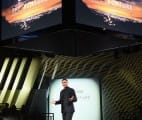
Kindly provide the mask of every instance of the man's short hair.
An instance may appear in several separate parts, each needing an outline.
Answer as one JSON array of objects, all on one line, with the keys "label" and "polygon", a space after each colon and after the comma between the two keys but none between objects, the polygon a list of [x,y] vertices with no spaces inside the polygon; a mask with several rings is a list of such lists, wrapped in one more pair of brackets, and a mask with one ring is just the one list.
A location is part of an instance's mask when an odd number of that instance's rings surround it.
[{"label": "man's short hair", "polygon": [[63,78],[62,81],[65,81],[63,80],[67,81],[69,81],[65,78]]}]

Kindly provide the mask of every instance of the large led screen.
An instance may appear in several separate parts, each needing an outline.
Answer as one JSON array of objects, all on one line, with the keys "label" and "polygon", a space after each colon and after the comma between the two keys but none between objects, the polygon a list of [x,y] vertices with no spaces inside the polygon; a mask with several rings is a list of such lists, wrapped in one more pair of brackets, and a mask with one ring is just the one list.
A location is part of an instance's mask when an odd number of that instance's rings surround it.
[{"label": "large led screen", "polygon": [[61,13],[62,1],[60,0],[1,0],[2,5],[1,9],[2,25],[2,40],[7,39],[12,37],[30,32],[44,28],[46,28],[59,24],[61,24],[62,20],[62,15],[61,17],[62,11]]},{"label": "large led screen", "polygon": [[[75,91],[77,98],[77,102],[74,102],[75,111],[73,115],[73,120],[101,120],[101,114],[100,89],[99,81],[98,79],[86,78],[71,78],[73,79],[68,79],[68,81],[69,87],[73,88]],[[62,120],[61,107],[61,105],[57,105],[51,104],[51,101],[54,100],[59,100],[60,95],[60,91],[63,89],[62,84],[62,80],[60,79],[56,79],[51,82],[50,91],[51,92],[47,93],[47,98],[49,94],[49,104],[48,103],[47,106],[47,113],[48,111],[48,105],[49,105],[49,113],[54,113],[55,120]]]},{"label": "large led screen", "polygon": [[76,19],[77,23],[83,24],[91,26],[104,28],[122,32],[127,33],[139,35],[141,36],[142,34],[142,0],[76,0]]}]

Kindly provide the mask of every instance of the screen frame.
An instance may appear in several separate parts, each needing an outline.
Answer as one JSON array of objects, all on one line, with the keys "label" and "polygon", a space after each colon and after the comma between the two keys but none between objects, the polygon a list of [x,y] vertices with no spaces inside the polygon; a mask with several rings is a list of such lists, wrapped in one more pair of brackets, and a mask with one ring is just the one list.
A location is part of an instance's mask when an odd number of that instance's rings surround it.
[{"label": "screen frame", "polygon": [[[82,11],[80,10],[79,12],[78,8],[79,10],[78,5],[80,4],[84,4],[85,8],[87,11],[88,12],[91,14],[93,14],[92,10],[88,8],[84,2],[82,0],[76,0],[75,6],[76,12],[76,17],[75,21],[78,26],[82,26],[87,27],[92,29],[96,29],[100,30],[101,28],[102,31],[106,31],[106,30],[111,32],[120,33],[126,35],[132,35],[138,37],[136,36],[141,37],[142,37],[142,34],[138,33],[124,31],[119,29],[119,30],[116,28],[110,28],[113,26],[108,27],[108,25],[106,26],[101,25],[99,26],[93,23],[89,24],[91,23],[87,22],[89,23],[85,22],[84,21],[83,18],[80,18],[79,13],[80,15]],[[91,16],[87,15],[87,18],[88,20],[89,18],[88,17],[90,17]],[[83,23],[81,20],[81,22],[78,20],[82,19],[83,21]],[[135,24],[133,23],[127,23],[130,24]],[[142,23],[138,23],[138,24],[142,24]],[[81,1],[82,3],[79,2]],[[118,22],[117,19],[116,21]],[[82,14],[85,14],[86,15],[85,13]],[[98,12],[97,14],[99,14]],[[103,17],[102,15],[101,17]],[[91,17],[92,18],[92,15]]]},{"label": "screen frame", "polygon": [[[13,34],[15,35],[11,34],[9,35],[11,36],[5,37],[2,33],[3,32],[1,32],[1,39],[0,40],[3,41],[9,41],[16,40],[22,35],[27,35],[31,36],[28,34],[33,34],[40,33],[44,30],[45,31],[53,31],[53,28],[55,32],[57,28],[57,30],[62,27],[61,26],[63,23],[62,16],[63,18],[63,5],[62,0],[61,1],[61,7],[56,10],[55,12],[59,12],[59,16],[60,16],[59,20],[57,24],[51,23],[52,25],[48,25],[44,26],[34,27],[32,31],[32,29],[26,31],[22,30],[20,32]],[[2,26],[2,21],[4,20],[1,20],[5,18],[1,15],[0,23],[1,25],[1,29],[2,30],[0,31],[3,31]],[[39,24],[39,20],[38,19],[34,21],[34,25],[36,22],[37,20]],[[19,32],[20,28],[14,28],[16,30],[15,33],[18,29]],[[0,5],[1,7],[0,11],[2,12],[2,4]],[[44,15],[40,17],[45,17],[46,15]],[[49,17],[51,16],[51,15],[46,16]],[[40,18],[42,19],[44,18]],[[51,20],[49,21],[51,22]],[[31,24],[33,24],[32,22]],[[54,11],[53,12],[54,14]]]}]

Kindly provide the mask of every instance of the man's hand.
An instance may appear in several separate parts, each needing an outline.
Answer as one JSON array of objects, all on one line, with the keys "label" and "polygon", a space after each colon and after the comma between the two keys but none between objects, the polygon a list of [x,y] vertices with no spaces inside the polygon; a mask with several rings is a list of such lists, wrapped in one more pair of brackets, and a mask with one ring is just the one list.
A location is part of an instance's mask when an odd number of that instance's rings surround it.
[{"label": "man's hand", "polygon": [[74,100],[74,96],[73,95],[70,99],[69,97],[69,101],[73,101]]},{"label": "man's hand", "polygon": [[53,104],[56,104],[56,101],[54,100],[50,102]]}]

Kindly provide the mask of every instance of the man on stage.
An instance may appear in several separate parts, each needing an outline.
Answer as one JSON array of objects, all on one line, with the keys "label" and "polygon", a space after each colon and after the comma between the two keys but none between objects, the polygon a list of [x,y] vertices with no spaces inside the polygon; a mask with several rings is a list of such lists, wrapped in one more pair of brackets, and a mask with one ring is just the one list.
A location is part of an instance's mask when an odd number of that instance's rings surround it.
[{"label": "man on stage", "polygon": [[63,79],[62,82],[62,86],[64,87],[62,91],[60,93],[60,99],[57,101],[53,100],[52,103],[53,104],[58,105],[56,104],[61,104],[61,110],[63,118],[63,120],[72,120],[72,117],[75,110],[74,111],[74,107],[73,102],[76,102],[77,100],[77,99],[74,89],[73,89],[69,87],[68,86],[68,81],[67,79]]}]

